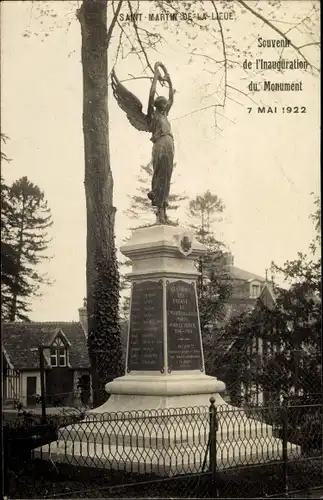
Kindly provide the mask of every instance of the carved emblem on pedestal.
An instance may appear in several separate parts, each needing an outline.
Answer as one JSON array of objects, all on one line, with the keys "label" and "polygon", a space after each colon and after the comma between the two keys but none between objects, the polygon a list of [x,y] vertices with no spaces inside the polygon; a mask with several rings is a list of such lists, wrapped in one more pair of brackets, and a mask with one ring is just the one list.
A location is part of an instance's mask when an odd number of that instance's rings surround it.
[{"label": "carved emblem on pedestal", "polygon": [[192,251],[193,236],[192,233],[186,232],[175,237],[176,239],[179,250],[184,256],[188,256]]},{"label": "carved emblem on pedestal", "polygon": [[188,236],[184,236],[181,240],[180,244],[181,246],[182,252],[186,254],[190,251],[192,246],[192,242],[190,240]]}]

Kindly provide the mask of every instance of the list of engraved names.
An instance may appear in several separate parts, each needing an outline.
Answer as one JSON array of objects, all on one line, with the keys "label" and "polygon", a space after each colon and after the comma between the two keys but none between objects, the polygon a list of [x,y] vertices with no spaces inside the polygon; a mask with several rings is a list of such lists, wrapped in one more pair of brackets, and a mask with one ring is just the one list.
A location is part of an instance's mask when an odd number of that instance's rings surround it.
[{"label": "list of engraved names", "polygon": [[162,371],[164,366],[163,351],[163,287],[162,282],[146,281],[139,283],[134,283],[133,286],[131,304],[129,341],[128,360],[127,367],[128,371],[135,370],[155,370]]},{"label": "list of engraved names", "polygon": [[178,370],[183,370],[202,369],[202,358],[200,334],[196,296],[194,284],[188,283],[181,280],[167,284],[167,333],[168,355],[168,367],[169,371]]}]

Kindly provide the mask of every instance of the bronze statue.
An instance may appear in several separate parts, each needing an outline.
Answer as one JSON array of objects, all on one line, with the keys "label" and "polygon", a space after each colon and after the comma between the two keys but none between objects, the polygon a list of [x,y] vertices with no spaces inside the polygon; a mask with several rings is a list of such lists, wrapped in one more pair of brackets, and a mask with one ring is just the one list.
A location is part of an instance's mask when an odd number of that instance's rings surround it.
[{"label": "bronze statue", "polygon": [[[130,123],[138,130],[152,133],[151,141],[153,142],[152,157],[153,169],[152,186],[148,196],[153,206],[157,207],[157,222],[161,224],[167,224],[166,208],[168,205],[168,199],[173,168],[174,152],[174,142],[170,124],[168,120],[168,115],[173,103],[174,92],[171,80],[166,68],[161,62],[157,62],[154,67],[154,75],[149,96],[147,115],[142,112],[142,104],[138,98],[123,86],[116,76],[114,69],[111,74],[113,94],[121,108],[125,112]],[[168,82],[169,90],[169,96],[168,100],[162,96],[155,98],[157,82]],[[163,69],[164,75],[160,74],[159,67]]]}]

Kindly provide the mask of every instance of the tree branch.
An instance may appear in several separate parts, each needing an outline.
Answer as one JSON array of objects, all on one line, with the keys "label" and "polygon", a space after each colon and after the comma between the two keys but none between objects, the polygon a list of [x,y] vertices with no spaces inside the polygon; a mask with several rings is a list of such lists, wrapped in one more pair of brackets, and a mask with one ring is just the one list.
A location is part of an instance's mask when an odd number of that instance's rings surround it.
[{"label": "tree branch", "polygon": [[299,49],[304,48],[310,46],[320,46],[320,42],[310,42],[312,43],[308,43],[303,45],[299,47]]},{"label": "tree branch", "polygon": [[246,3],[244,0],[237,0],[238,3],[267,25],[281,37],[286,40],[289,44],[289,46],[293,47],[296,52],[301,56],[304,61],[308,63],[309,66],[319,72],[319,69],[312,65],[301,51],[299,47],[294,44],[286,35],[285,33],[284,33],[271,22],[268,20],[261,14],[253,9],[248,5]]},{"label": "tree branch", "polygon": [[[118,60],[120,51],[121,50],[122,52],[122,58],[123,56],[122,43],[122,39],[124,32],[121,28],[120,24],[118,20],[116,20],[117,25],[120,27],[120,34],[117,48],[115,60],[115,65]],[[112,7],[114,17],[116,13],[116,11],[114,8],[114,1],[112,0]]]},{"label": "tree branch", "polygon": [[[152,81],[152,77],[146,76],[137,77],[129,75],[132,77],[120,80],[120,83],[128,82],[129,81],[138,80],[147,79],[151,81]],[[111,81],[110,83],[107,85],[111,85]]]},{"label": "tree branch", "polygon": [[232,87],[234,86],[228,84],[227,86],[233,90],[239,93],[240,93],[249,99],[255,104],[258,104],[255,100],[250,97],[250,95],[249,95],[245,92],[235,87]]},{"label": "tree branch", "polygon": [[[212,104],[192,111],[183,115],[180,116],[172,119],[172,121],[173,121],[184,118],[193,114],[209,109],[219,107],[223,107],[222,104]],[[235,122],[224,115],[218,113],[218,115],[226,119],[232,123],[236,123]]]},{"label": "tree branch", "polygon": [[118,18],[118,16],[122,6],[123,0],[119,0],[119,2],[116,10],[114,13],[114,15],[108,30],[107,32],[106,43],[106,48],[108,48],[111,38],[114,28]]},{"label": "tree branch", "polygon": [[138,42],[143,54],[147,64],[148,68],[154,73],[154,70],[149,60],[146,52],[144,48],[138,31],[138,27],[136,22],[135,17],[133,14],[133,12],[130,0],[128,0],[128,4],[132,20],[136,35]]},{"label": "tree branch", "polygon": [[[190,53],[190,55],[195,56],[203,57],[212,61],[216,64],[221,64],[225,62],[225,60],[217,60],[210,56],[209,55],[197,53],[193,50]],[[226,60],[232,64],[237,64],[238,66],[239,62],[238,61],[234,61],[230,59],[228,59]]]},{"label": "tree branch", "polygon": [[220,21],[217,8],[214,0],[211,0],[211,2],[215,11],[220,30],[222,45],[224,61],[224,89],[223,108],[225,105],[227,93],[227,57],[226,48],[223,30],[221,21]]},{"label": "tree branch", "polygon": [[[157,2],[159,7],[163,13],[168,14],[170,10],[166,10],[168,9],[172,9],[180,18],[181,16],[181,12],[180,8],[182,1],[183,0],[177,0],[177,1],[179,8],[177,8],[172,4],[176,2],[176,0],[171,0],[174,2],[173,3],[168,0],[162,0]],[[197,23],[192,17],[189,17],[186,22],[190,27],[196,27],[201,29],[205,28],[202,21],[201,24]],[[219,40],[213,33],[214,30],[210,30],[209,33],[212,37],[214,39],[218,42]],[[167,9],[163,7],[165,2],[167,6]],[[200,0],[200,2],[203,6],[203,0]],[[185,34],[189,36],[188,32]],[[195,35],[194,40],[196,37]]]}]

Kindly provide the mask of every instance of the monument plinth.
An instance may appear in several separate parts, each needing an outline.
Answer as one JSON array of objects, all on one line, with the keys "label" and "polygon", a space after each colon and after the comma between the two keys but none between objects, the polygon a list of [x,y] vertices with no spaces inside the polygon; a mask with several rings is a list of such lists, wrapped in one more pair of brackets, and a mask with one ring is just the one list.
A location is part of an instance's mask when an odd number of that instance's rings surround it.
[{"label": "monument plinth", "polygon": [[205,252],[205,247],[183,228],[167,225],[155,225],[150,227],[140,228],[134,231],[130,240],[121,248],[121,252],[132,261],[132,272],[128,275],[131,281],[131,300],[126,360],[126,374],[107,384],[106,389],[111,395],[108,401],[98,408],[94,409],[91,413],[99,413],[136,410],[189,407],[207,404],[210,396],[214,396],[217,404],[225,404],[219,393],[225,389],[225,385],[214,377],[205,375],[203,352],[196,287],[198,273],[195,266],[196,259]]}]

